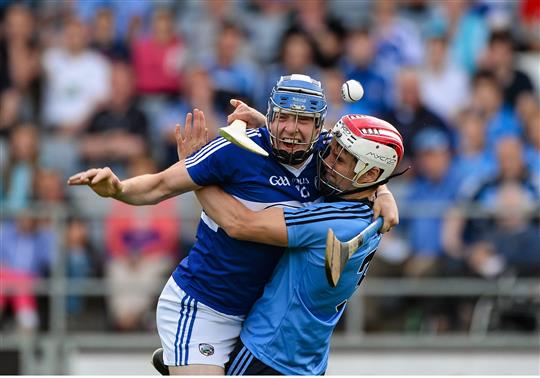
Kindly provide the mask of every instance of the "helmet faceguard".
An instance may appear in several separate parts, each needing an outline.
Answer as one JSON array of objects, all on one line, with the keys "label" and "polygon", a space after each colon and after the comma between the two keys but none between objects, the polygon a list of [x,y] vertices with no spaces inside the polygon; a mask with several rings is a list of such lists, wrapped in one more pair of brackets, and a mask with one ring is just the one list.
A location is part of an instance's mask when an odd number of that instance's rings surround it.
[{"label": "helmet faceguard", "polygon": [[[310,155],[323,127],[327,106],[321,83],[305,75],[294,74],[289,76],[282,76],[274,87],[268,102],[267,125],[270,135],[274,154],[281,163],[294,165],[303,163]],[[313,126],[309,135],[305,140],[301,140],[299,129],[299,122],[309,122],[309,118],[313,120]],[[284,132],[285,127],[279,125],[280,120],[286,117],[294,117],[294,131],[287,136]],[[279,145],[286,145],[291,146],[290,150],[283,150]],[[272,130],[272,122],[278,122],[277,126]]]},{"label": "helmet faceguard", "polygon": [[[402,138],[398,131],[389,123],[375,117],[360,115],[346,115],[339,120],[331,131],[333,139],[326,148],[319,152],[318,169],[318,182],[323,195],[329,196],[348,192],[352,189],[356,192],[374,187],[388,181],[394,170],[402,159],[404,151]],[[350,154],[357,161],[347,174],[341,173],[336,170],[336,163],[342,154]],[[374,167],[379,168],[379,175],[376,180],[368,183],[362,183],[358,180]],[[332,159],[327,159],[332,152]]]}]

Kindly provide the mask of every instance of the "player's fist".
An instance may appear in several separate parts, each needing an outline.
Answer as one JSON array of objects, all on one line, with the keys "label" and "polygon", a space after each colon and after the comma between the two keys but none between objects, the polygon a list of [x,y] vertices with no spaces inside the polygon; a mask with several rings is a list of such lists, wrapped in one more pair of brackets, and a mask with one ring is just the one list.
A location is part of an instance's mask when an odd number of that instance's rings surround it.
[{"label": "player's fist", "polygon": [[120,194],[122,189],[120,181],[110,168],[107,167],[103,168],[96,168],[75,174],[68,179],[68,185],[86,185],[90,186],[92,190],[102,197],[114,197]]},{"label": "player's fist", "polygon": [[227,122],[229,125],[236,120],[240,120],[246,122],[248,128],[258,128],[264,126],[266,122],[266,117],[255,109],[249,106],[243,102],[239,100],[235,99],[231,99],[230,103],[235,109],[233,113],[229,114],[227,118]]}]

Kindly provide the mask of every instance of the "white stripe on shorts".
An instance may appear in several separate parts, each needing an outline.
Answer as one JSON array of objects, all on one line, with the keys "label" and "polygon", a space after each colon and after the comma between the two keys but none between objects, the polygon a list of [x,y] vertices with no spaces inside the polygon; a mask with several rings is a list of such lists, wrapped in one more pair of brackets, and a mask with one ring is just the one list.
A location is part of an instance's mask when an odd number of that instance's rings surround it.
[{"label": "white stripe on shorts", "polygon": [[229,355],[234,349],[244,317],[228,315],[214,310],[182,290],[171,276],[165,286],[159,298],[156,315],[157,326],[164,352],[164,363],[169,366],[180,366],[196,364],[214,365],[223,367],[229,359]]}]

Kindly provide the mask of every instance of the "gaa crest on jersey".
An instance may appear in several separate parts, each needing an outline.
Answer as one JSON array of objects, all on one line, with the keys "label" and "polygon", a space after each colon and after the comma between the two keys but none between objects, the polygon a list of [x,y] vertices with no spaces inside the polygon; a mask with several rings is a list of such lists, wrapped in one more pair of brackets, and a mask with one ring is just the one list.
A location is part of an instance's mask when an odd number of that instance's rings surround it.
[{"label": "gaa crest on jersey", "polygon": [[214,354],[214,348],[212,345],[205,343],[200,343],[199,346],[199,352],[205,356],[210,356]]}]

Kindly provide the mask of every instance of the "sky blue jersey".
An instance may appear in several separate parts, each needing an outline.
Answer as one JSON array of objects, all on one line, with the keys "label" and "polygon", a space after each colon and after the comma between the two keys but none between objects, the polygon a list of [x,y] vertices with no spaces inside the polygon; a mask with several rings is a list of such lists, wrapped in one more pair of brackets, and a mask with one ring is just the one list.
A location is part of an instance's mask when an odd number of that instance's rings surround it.
[{"label": "sky blue jersey", "polygon": [[367,240],[361,248],[350,258],[335,289],[328,284],[325,274],[325,251],[327,231],[331,227],[339,239],[345,241],[355,236],[372,222],[373,213],[370,202],[356,202],[318,203],[302,209],[285,209],[285,218],[288,234],[288,248],[279,263],[261,298],[256,302],[244,323],[240,336],[244,344],[254,356],[267,365],[286,375],[320,375],[326,371],[331,335],[346,306],[347,301],[362,281],[380,240],[379,233]]},{"label": "sky blue jersey", "polygon": [[[203,211],[197,232],[197,240],[186,258],[184,258],[173,273],[173,278],[184,291],[199,301],[223,313],[231,315],[246,315],[254,303],[260,296],[283,252],[283,248],[232,239]],[[264,157],[245,150],[219,137],[185,160],[186,167],[189,174],[195,183],[202,186],[219,184],[224,191],[233,196],[249,208],[256,211],[275,206],[297,208],[319,201],[319,195],[314,185],[316,173],[316,164],[313,156],[309,158],[303,166],[297,169],[280,164],[272,154],[268,130],[262,127],[261,129],[248,130],[248,136],[270,153],[270,157]]]}]

